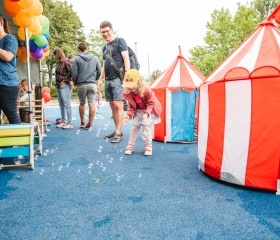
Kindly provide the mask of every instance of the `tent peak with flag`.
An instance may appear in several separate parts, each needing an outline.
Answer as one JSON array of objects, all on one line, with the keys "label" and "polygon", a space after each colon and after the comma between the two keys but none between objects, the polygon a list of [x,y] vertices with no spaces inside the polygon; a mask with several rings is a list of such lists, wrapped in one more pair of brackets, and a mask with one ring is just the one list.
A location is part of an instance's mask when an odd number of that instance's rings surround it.
[{"label": "tent peak with flag", "polygon": [[267,18],[268,21],[274,20],[275,21],[279,24],[280,24],[280,3],[270,14]]}]

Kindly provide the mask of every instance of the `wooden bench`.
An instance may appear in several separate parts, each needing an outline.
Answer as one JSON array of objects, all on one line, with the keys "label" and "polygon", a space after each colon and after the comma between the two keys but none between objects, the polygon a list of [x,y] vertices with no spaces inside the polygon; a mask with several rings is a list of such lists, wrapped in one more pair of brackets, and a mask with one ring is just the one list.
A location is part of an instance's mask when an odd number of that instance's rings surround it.
[{"label": "wooden bench", "polygon": [[[8,124],[0,125],[0,168],[23,167],[30,166],[31,169],[34,169],[34,157],[35,153],[42,154],[42,137],[41,132],[38,125],[36,121],[32,121],[31,123],[17,124]],[[18,158],[19,161],[15,161],[12,163],[8,162],[6,165],[2,160],[6,158]],[[25,163],[19,162],[24,156]],[[35,145],[39,145],[37,149],[35,149]]]}]

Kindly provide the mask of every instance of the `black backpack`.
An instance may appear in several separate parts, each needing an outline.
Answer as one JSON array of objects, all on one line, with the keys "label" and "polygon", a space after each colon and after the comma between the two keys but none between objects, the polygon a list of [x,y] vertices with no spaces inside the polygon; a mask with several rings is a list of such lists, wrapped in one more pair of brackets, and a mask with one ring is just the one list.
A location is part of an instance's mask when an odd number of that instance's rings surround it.
[{"label": "black backpack", "polygon": [[[131,69],[135,69],[139,70],[140,69],[140,65],[138,61],[137,57],[133,50],[128,46],[128,49],[130,61],[130,67]],[[119,37],[118,40],[119,41]],[[118,43],[119,46],[119,42]]]},{"label": "black backpack", "polygon": [[130,67],[131,69],[135,69],[139,70],[140,69],[140,65],[138,61],[137,57],[133,50],[128,46],[129,55],[130,61]]},{"label": "black backpack", "polygon": [[[138,61],[137,57],[133,50],[128,46],[128,49],[130,61],[130,67],[131,69],[135,69],[139,70],[140,69],[140,65]],[[110,60],[112,65],[113,65],[121,80],[122,81],[124,77],[125,72],[124,71],[124,67],[118,68],[118,67],[115,62],[113,58],[112,57],[111,52],[107,50],[107,44],[106,46],[106,54],[107,56]],[[119,37],[118,40],[119,41]],[[118,43],[119,46],[119,42]]]}]

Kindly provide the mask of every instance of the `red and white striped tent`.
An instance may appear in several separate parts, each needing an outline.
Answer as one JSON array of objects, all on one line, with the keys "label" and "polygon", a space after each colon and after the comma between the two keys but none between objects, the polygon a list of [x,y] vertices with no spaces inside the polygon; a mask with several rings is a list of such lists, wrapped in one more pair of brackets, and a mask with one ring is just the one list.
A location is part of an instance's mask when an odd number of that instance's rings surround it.
[{"label": "red and white striped tent", "polygon": [[208,175],[221,180],[243,186],[262,189],[279,191],[280,164],[280,32],[271,16],[260,23],[258,28],[235,50],[225,59],[219,67],[210,74],[200,88],[200,93],[198,145],[199,168]]},{"label": "red and white striped tent", "polygon": [[181,50],[179,46],[179,54],[173,63],[153,82],[150,86],[154,91],[162,106],[161,123],[154,125],[153,138],[155,140],[167,142],[194,142],[197,138],[195,131],[195,118],[197,106],[198,92],[198,88],[205,78],[199,71],[182,56]]}]

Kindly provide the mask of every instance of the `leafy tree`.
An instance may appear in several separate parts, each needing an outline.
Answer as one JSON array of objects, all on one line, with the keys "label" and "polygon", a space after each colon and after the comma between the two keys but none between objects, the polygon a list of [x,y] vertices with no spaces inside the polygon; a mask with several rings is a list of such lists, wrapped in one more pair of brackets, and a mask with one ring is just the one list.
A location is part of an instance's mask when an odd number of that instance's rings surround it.
[{"label": "leafy tree", "polygon": [[206,46],[197,46],[190,50],[191,55],[190,62],[196,66],[203,74],[207,76],[212,70],[216,68],[221,61],[238,45],[250,34],[257,25],[257,15],[255,11],[251,8],[243,6],[239,6],[237,12],[233,18],[231,15],[229,9],[213,10],[215,11],[211,14],[212,22],[207,22],[207,26],[208,30],[204,39]]},{"label": "leafy tree", "polygon": [[[50,21],[50,36],[48,40],[49,44],[50,54],[55,47],[60,47],[64,51],[66,55],[71,53],[75,54],[77,50],[77,46],[78,42],[85,42],[85,35],[83,32],[83,26],[76,12],[73,11],[73,6],[69,4],[65,1],[45,0],[41,0],[44,10],[44,14]],[[51,89],[52,84],[53,74],[55,68],[56,62],[55,57],[51,54],[42,61],[42,71],[43,79],[48,78],[48,85]]]},{"label": "leafy tree", "polygon": [[103,38],[100,33],[100,31],[94,30],[92,29],[87,37],[88,45],[91,53],[99,58],[101,65],[103,65],[102,54],[102,49],[106,42]]},{"label": "leafy tree", "polygon": [[254,8],[257,13],[259,17],[259,22],[260,22],[266,18],[270,13],[280,2],[280,0],[256,0],[252,2],[251,1],[251,6]]},{"label": "leafy tree", "polygon": [[214,11],[211,15],[212,21],[206,24],[208,30],[207,31],[204,40],[206,44],[201,46],[196,46],[190,50],[191,57],[190,58],[190,62],[196,66],[204,75],[208,76],[226,57],[256,29],[258,25],[276,6],[280,1],[280,0],[255,0],[245,6],[239,3],[237,11],[234,16],[231,16],[229,9],[214,10]]},{"label": "leafy tree", "polygon": [[148,76],[147,82],[151,83],[152,82],[160,75],[161,75],[161,71],[159,70],[155,70],[155,72],[154,70],[150,76]]}]

